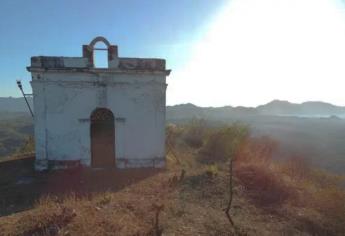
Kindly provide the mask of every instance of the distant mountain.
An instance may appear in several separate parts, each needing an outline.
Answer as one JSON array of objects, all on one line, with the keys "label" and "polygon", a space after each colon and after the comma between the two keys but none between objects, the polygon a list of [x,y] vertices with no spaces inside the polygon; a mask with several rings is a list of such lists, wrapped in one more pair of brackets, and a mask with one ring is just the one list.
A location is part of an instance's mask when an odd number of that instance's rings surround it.
[{"label": "distant mountain", "polygon": [[[7,97],[0,97],[0,112],[29,112],[27,105],[23,97],[19,98]],[[33,108],[33,102],[32,97],[28,97],[28,101],[32,108]]]},{"label": "distant mountain", "polygon": [[261,114],[268,115],[280,115],[303,116],[327,116],[338,115],[342,116],[345,115],[345,107],[336,106],[328,103],[322,102],[305,102],[300,104],[292,103],[285,101],[275,100],[267,104],[259,106],[255,109]]},{"label": "distant mountain", "polygon": [[229,106],[213,108],[214,107],[199,107],[189,103],[167,107],[167,118],[171,120],[185,119],[198,118],[222,120],[226,120],[229,118],[239,118],[247,116],[258,116],[262,115],[275,116],[297,116],[320,117],[327,117],[334,116],[345,117],[345,107],[337,106],[323,102],[305,102],[300,104],[292,103],[287,101],[273,100],[273,101],[255,108],[241,107],[233,107]]},{"label": "distant mountain", "polygon": [[215,107],[199,107],[189,103],[187,104],[183,104],[172,106],[167,106],[167,116],[166,114],[168,120],[177,120],[186,119],[199,118],[215,120],[223,120],[232,117],[247,116],[258,115],[258,114],[255,108],[239,107],[233,107],[229,106],[221,107],[213,108]]}]

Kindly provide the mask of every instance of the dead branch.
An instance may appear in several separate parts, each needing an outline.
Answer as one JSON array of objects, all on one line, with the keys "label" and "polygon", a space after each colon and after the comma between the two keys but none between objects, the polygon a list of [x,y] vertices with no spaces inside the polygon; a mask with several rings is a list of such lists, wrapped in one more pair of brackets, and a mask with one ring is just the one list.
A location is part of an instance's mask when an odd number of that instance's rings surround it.
[{"label": "dead branch", "polygon": [[186,173],[185,169],[182,169],[181,172],[179,180],[179,182],[182,182],[184,180],[185,174]]},{"label": "dead branch", "polygon": [[230,224],[234,227],[234,223],[232,219],[230,214],[230,210],[232,205],[233,195],[233,161],[231,157],[229,164],[229,199],[228,204],[226,208],[225,210],[224,208],[225,213]]},{"label": "dead branch", "polygon": [[161,212],[164,208],[164,205],[162,204],[157,204],[155,202],[152,206],[152,207],[155,212],[154,227],[153,232],[155,236],[161,236],[163,232],[163,230],[164,229],[160,228],[159,223],[159,216]]}]

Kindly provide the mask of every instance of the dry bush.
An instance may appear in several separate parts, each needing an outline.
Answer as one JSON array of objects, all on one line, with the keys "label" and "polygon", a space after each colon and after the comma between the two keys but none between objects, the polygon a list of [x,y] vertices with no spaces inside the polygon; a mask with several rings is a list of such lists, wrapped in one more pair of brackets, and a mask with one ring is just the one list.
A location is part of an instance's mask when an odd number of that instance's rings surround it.
[{"label": "dry bush", "polygon": [[183,131],[182,138],[187,145],[193,148],[199,148],[203,146],[206,137],[208,132],[208,126],[205,121],[206,120],[198,119],[194,119],[187,124],[183,126]]},{"label": "dry bush", "polygon": [[184,125],[177,125],[171,124],[167,125],[166,130],[166,144],[169,149],[173,149],[173,152],[185,152],[189,149],[197,149],[203,146],[209,130],[208,126],[205,121],[195,119]]},{"label": "dry bush", "polygon": [[310,179],[312,174],[311,164],[304,158],[300,156],[293,156],[288,159],[282,163],[280,163],[280,166],[283,173],[287,175],[291,178],[295,180],[300,180],[298,181]]},{"label": "dry bush", "polygon": [[345,231],[345,224],[344,226],[345,218],[345,191],[341,188],[334,186],[326,188],[320,188],[315,192],[311,196],[307,201],[308,207],[313,208],[320,212],[328,229],[329,232],[332,232],[332,235],[344,235]]},{"label": "dry bush", "polygon": [[175,148],[179,148],[184,146],[188,146],[192,148],[199,148],[204,144],[204,140],[207,135],[208,131],[208,126],[204,120],[193,119],[193,120],[188,123],[184,125],[180,125],[178,126],[173,124],[169,124],[166,128],[166,138],[167,144],[168,144]]},{"label": "dry bush", "polygon": [[200,154],[200,161],[207,163],[224,162],[230,159],[230,158],[234,158],[238,150],[242,143],[246,141],[249,135],[249,130],[247,126],[240,124],[232,124],[234,125],[223,127],[218,129],[214,129],[214,131],[208,136],[207,141],[203,148],[201,149]]},{"label": "dry bush", "polygon": [[235,167],[235,175],[239,180],[245,189],[245,191],[252,200],[257,206],[267,207],[268,206],[275,206],[283,204],[287,200],[296,196],[296,192],[294,188],[287,185],[284,181],[283,177],[278,173],[274,171],[267,166],[263,165],[251,164],[245,164]]},{"label": "dry bush", "polygon": [[253,137],[247,139],[246,142],[242,142],[242,143],[238,150],[236,154],[236,161],[245,163],[246,162],[253,162],[263,164],[268,164],[273,161],[272,160],[274,152],[276,151],[278,147],[278,143],[274,140],[267,136],[263,136],[261,137],[257,137],[253,138]]}]

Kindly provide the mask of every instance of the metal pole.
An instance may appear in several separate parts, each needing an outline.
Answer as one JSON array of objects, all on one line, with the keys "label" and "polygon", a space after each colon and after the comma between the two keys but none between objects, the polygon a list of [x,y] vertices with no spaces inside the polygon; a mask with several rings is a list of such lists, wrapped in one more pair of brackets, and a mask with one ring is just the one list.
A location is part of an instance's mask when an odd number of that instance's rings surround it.
[{"label": "metal pole", "polygon": [[17,80],[17,84],[22,93],[28,107],[32,117],[34,117],[34,115],[26,97],[26,94],[24,93],[22,85],[20,80]]}]

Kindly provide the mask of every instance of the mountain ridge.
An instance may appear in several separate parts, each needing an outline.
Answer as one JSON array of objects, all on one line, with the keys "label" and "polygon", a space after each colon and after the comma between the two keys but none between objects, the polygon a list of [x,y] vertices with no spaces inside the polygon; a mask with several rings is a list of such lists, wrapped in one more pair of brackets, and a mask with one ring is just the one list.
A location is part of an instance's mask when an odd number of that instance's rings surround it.
[{"label": "mountain ridge", "polygon": [[[167,113],[174,116],[193,116],[197,117],[210,116],[215,117],[219,116],[221,117],[225,116],[262,115],[285,116],[345,116],[345,106],[339,106],[329,103],[321,101],[308,101],[301,103],[294,103],[284,100],[279,100],[275,99],[268,103],[254,107],[236,106],[231,106],[229,105],[221,107],[200,107],[191,103],[177,104],[178,105],[167,106]],[[0,97],[0,112],[29,112],[25,101],[23,97]],[[29,104],[33,107],[33,97],[28,97]]]},{"label": "mountain ridge", "polygon": [[192,108],[194,112],[203,113],[211,111],[223,113],[228,111],[229,115],[262,115],[285,116],[339,116],[337,115],[344,116],[345,114],[345,106],[337,106],[330,103],[319,101],[308,101],[301,103],[292,103],[288,101],[280,100],[274,100],[266,104],[255,107],[234,106],[214,107],[199,107],[191,103],[174,105],[175,106],[167,106],[167,111],[171,113],[175,113],[179,110],[181,112],[185,112],[187,115],[191,108]]}]

